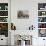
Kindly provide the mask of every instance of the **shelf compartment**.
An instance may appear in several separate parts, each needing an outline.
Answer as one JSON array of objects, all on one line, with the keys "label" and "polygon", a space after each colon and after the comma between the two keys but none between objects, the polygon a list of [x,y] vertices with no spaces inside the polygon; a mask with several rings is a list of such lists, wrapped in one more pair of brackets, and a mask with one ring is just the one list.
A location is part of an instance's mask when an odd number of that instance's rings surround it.
[{"label": "shelf compartment", "polygon": [[39,29],[38,32],[38,36],[41,37],[46,37],[46,29]]},{"label": "shelf compartment", "polygon": [[46,28],[46,23],[38,23],[38,28]]},{"label": "shelf compartment", "polygon": [[8,37],[8,23],[0,23],[0,35],[5,35],[5,37]]},{"label": "shelf compartment", "polygon": [[0,22],[8,22],[8,17],[0,17]]},{"label": "shelf compartment", "polygon": [[38,3],[38,10],[46,10],[46,3]]},{"label": "shelf compartment", "polygon": [[8,30],[8,23],[0,23],[0,30]]},{"label": "shelf compartment", "polygon": [[8,16],[8,11],[0,11],[0,16]]},{"label": "shelf compartment", "polygon": [[0,3],[0,10],[8,10],[8,3]]},{"label": "shelf compartment", "polygon": [[38,17],[38,22],[46,22],[46,17]]},{"label": "shelf compartment", "polygon": [[38,16],[46,16],[46,11],[38,11]]},{"label": "shelf compartment", "polygon": [[0,35],[5,35],[5,37],[8,37],[8,30],[1,30],[0,33]]},{"label": "shelf compartment", "polygon": [[8,16],[8,11],[0,11],[0,16]]}]

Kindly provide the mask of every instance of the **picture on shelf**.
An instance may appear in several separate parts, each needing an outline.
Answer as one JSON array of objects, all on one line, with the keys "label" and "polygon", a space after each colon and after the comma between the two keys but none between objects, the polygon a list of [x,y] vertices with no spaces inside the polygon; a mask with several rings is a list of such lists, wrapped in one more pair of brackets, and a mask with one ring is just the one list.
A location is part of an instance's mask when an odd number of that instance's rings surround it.
[{"label": "picture on shelf", "polygon": [[46,29],[40,29],[37,31],[39,31],[38,35],[39,33],[39,37],[46,37]]},{"label": "picture on shelf", "polygon": [[38,22],[46,22],[46,17],[38,17]]},{"label": "picture on shelf", "polygon": [[17,18],[20,19],[25,19],[29,18],[29,11],[26,10],[24,11],[21,10],[17,12]]},{"label": "picture on shelf", "polygon": [[0,10],[8,10],[8,3],[0,3]]},{"label": "picture on shelf", "polygon": [[46,10],[46,3],[38,3],[38,10]]},{"label": "picture on shelf", "polygon": [[0,11],[0,16],[8,16],[8,11]]},{"label": "picture on shelf", "polygon": [[46,16],[46,11],[38,11],[38,16]]},{"label": "picture on shelf", "polygon": [[0,35],[5,35],[5,37],[8,37],[8,23],[0,23]]},{"label": "picture on shelf", "polygon": [[5,6],[5,10],[8,10],[8,6]]},{"label": "picture on shelf", "polygon": [[38,28],[46,28],[46,23],[38,23]]},{"label": "picture on shelf", "polygon": [[0,23],[0,30],[8,30],[8,23]]},{"label": "picture on shelf", "polygon": [[8,17],[0,17],[0,22],[8,22]]}]

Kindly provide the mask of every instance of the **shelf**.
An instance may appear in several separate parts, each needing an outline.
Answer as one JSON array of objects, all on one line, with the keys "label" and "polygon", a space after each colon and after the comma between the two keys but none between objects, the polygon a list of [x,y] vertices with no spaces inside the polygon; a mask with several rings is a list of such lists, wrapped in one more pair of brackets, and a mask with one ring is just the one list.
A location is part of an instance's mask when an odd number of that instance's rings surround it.
[{"label": "shelf", "polygon": [[0,10],[1,11],[9,11],[7,10]]},{"label": "shelf", "polygon": [[46,10],[37,10],[40,11],[46,11]]},{"label": "shelf", "polygon": [[46,15],[42,16],[37,16],[40,17],[46,17]]},{"label": "shelf", "polygon": [[37,22],[40,23],[46,23],[46,22]]},{"label": "shelf", "polygon": [[7,16],[0,16],[1,17],[9,17]]},{"label": "shelf", "polygon": [[9,23],[7,22],[0,22],[1,23]]},{"label": "shelf", "polygon": [[37,28],[40,29],[46,29],[46,28]]}]

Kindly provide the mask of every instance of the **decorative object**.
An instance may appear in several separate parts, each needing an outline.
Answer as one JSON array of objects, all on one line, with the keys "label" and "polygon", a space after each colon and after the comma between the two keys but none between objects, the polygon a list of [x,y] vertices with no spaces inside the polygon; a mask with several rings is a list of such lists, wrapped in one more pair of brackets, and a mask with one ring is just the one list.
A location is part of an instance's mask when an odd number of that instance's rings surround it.
[{"label": "decorative object", "polygon": [[0,16],[8,16],[8,11],[0,11]]},{"label": "decorative object", "polygon": [[45,12],[42,12],[42,15],[45,15]]},{"label": "decorative object", "polygon": [[8,23],[0,23],[0,35],[5,35],[5,37],[8,37]]},{"label": "decorative object", "polygon": [[[25,44],[28,45],[29,44],[29,45],[32,45],[32,36],[29,35],[19,35],[22,40],[25,41]],[[31,40],[31,41],[30,40]],[[27,41],[27,42],[26,42]],[[26,44],[27,43],[27,44]]]},{"label": "decorative object", "polygon": [[46,3],[38,3],[38,10],[45,10],[46,8]]},{"label": "decorative object", "polygon": [[35,27],[32,25],[30,27],[29,25],[29,30],[34,30]]},{"label": "decorative object", "polygon": [[9,22],[7,21],[8,17],[0,17],[0,22]]},{"label": "decorative object", "polygon": [[14,45],[19,46],[28,46],[32,45],[32,36],[30,35],[22,35],[16,34],[18,35],[14,35],[16,36],[15,39],[16,39],[15,42],[16,44]]},{"label": "decorative object", "polygon": [[38,16],[46,16],[46,11],[38,11]]},{"label": "decorative object", "polygon": [[5,6],[5,10],[8,10],[8,6]]},{"label": "decorative object", "polygon": [[46,37],[46,29],[39,29],[39,37]]},{"label": "decorative object", "polygon": [[11,30],[16,30],[16,26],[12,23],[11,24]]},{"label": "decorative object", "polygon": [[46,23],[41,24],[40,22],[38,25],[38,28],[46,28]]},{"label": "decorative object", "polygon": [[20,10],[19,12],[18,10],[17,17],[17,18],[21,19],[25,19],[29,18],[29,13],[26,9],[25,11]]}]

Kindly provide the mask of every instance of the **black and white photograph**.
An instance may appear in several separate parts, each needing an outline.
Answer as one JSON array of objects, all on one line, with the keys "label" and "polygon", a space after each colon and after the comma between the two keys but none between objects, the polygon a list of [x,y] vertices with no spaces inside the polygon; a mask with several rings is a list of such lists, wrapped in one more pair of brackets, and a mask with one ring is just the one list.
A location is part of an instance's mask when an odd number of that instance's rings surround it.
[{"label": "black and white photograph", "polygon": [[24,10],[19,10],[17,13],[17,18],[20,19],[29,19],[29,11],[26,10],[22,11]]}]

